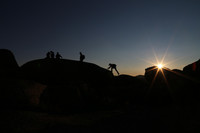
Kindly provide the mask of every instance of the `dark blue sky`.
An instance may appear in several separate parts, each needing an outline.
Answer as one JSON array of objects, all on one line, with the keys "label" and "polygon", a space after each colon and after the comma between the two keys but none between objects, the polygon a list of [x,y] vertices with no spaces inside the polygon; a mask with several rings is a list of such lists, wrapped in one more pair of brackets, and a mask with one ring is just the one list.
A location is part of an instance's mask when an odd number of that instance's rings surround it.
[{"label": "dark blue sky", "polygon": [[160,61],[167,50],[167,52],[164,63],[170,63],[165,66],[172,69],[176,68],[181,69],[186,65],[200,58],[200,0],[65,0],[61,1],[57,0],[40,1],[32,0],[16,1],[3,1],[0,5],[0,13],[1,17],[0,28],[0,48],[4,48],[12,50],[15,55],[19,65],[31,60],[45,57],[46,53],[51,50],[55,52],[59,52],[64,58],[78,60],[80,51],[86,55],[86,61],[94,63],[105,68],[111,63],[116,63],[120,73],[134,75],[143,74],[146,67],[153,66],[149,62],[156,63],[155,54]]}]

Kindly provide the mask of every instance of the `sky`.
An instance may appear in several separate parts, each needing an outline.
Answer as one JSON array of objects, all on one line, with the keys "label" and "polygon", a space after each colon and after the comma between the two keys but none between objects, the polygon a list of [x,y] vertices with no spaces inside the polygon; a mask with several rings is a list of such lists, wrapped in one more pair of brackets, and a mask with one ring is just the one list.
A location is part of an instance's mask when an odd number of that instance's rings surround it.
[{"label": "sky", "polygon": [[160,61],[165,57],[163,62],[165,66],[171,69],[180,69],[189,64],[200,59],[200,0],[62,0],[50,0],[46,1],[42,0],[16,0],[18,1],[2,0],[0,6],[0,14],[1,18],[0,25],[0,48],[11,50],[14,54],[17,61],[20,66],[29,61],[37,59],[45,58],[47,51],[59,52],[64,59],[79,60],[79,52],[82,52],[86,58],[84,61],[94,63],[106,69],[109,63],[117,64],[118,71],[122,74],[126,74],[135,76],[144,74],[145,68],[150,67],[156,63],[156,58]]}]

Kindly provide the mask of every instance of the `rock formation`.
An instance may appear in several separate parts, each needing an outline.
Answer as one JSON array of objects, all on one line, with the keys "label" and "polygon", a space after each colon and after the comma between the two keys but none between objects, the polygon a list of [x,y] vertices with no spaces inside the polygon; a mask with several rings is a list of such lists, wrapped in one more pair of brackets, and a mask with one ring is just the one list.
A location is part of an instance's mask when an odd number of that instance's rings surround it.
[{"label": "rock formation", "polygon": [[5,77],[14,76],[19,69],[19,67],[12,52],[6,49],[0,49],[0,65],[1,63],[0,67],[0,71],[1,73],[0,77]]},{"label": "rock formation", "polygon": [[184,73],[188,74],[188,75],[200,78],[200,60],[197,61],[192,63],[188,65],[183,68]]}]

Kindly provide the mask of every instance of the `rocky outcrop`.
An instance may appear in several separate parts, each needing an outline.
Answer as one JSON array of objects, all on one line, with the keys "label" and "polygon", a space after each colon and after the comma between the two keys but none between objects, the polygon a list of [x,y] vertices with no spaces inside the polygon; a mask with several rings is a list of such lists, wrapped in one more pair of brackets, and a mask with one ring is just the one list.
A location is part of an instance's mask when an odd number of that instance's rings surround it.
[{"label": "rocky outcrop", "polygon": [[0,94],[0,105],[2,109],[17,109],[34,107],[39,106],[40,101],[40,97],[42,93],[46,87],[45,85],[32,81],[22,79],[10,78],[5,78],[0,81],[2,81],[0,85],[1,85]]},{"label": "rocky outcrop", "polygon": [[27,78],[39,81],[40,82],[47,84],[56,84],[66,82],[80,81],[92,84],[97,84],[101,85],[106,82],[113,78],[113,76],[111,72],[94,64],[90,63],[76,61],[64,59],[39,59],[41,60],[37,60],[31,61],[25,64],[21,67],[22,72],[26,75]]},{"label": "rocky outcrop", "polygon": [[183,68],[184,73],[185,73],[192,76],[200,78],[200,60],[197,61],[192,63],[188,65]]},{"label": "rocky outcrop", "polygon": [[0,68],[0,73],[1,73],[0,77],[4,77],[7,76],[5,77],[13,76],[15,75],[19,68],[19,67],[12,52],[6,49],[0,49],[0,65],[1,63]]},{"label": "rocky outcrop", "polygon": [[0,105],[2,109],[10,109],[10,108],[14,109],[31,107],[39,105],[40,100],[40,96],[45,88],[46,88],[46,86],[40,83],[34,82],[36,81],[26,80],[26,79],[22,74],[18,65],[12,52],[6,49],[0,49],[0,75]]},{"label": "rocky outcrop", "polygon": [[22,66],[21,70],[27,79],[36,81],[48,85],[41,97],[41,106],[48,110],[66,110],[64,111],[76,110],[90,106],[94,108],[99,105],[98,103],[102,104],[105,98],[108,93],[108,89],[111,85],[114,77],[112,73],[108,70],[91,63],[82,62],[64,59],[41,59],[39,60],[35,60],[27,63]]},{"label": "rocky outcrop", "polygon": [[142,106],[150,103],[159,106],[167,105],[172,103],[189,106],[195,103],[197,105],[200,101],[199,94],[200,96],[199,83],[199,68],[200,60],[185,67],[184,67],[183,71],[176,69],[172,70],[165,68],[160,69],[155,66],[145,69],[145,75],[140,75],[135,77],[127,75],[114,76],[110,71],[99,66],[91,63],[77,61],[64,59],[39,59],[28,62],[19,68],[13,54],[8,50],[0,50],[1,71],[0,82],[0,106],[3,108],[15,108],[40,107],[47,111],[62,111],[66,112],[89,111],[96,109],[109,108],[117,109],[116,108],[134,108],[137,106]]},{"label": "rocky outcrop", "polygon": [[112,91],[110,95],[111,95],[110,97],[114,100],[116,104],[129,106],[133,106],[142,105],[144,104],[144,100],[145,94],[147,87],[147,83],[144,77],[144,76],[135,77],[128,75],[119,75],[121,76],[116,76],[114,79],[114,83]]},{"label": "rocky outcrop", "polygon": [[155,67],[149,67],[151,68],[147,68],[145,72],[145,76],[148,82],[149,86],[147,93],[148,98],[147,98],[149,102],[153,103],[157,103],[161,105],[172,103],[180,104],[185,106],[186,105],[193,104],[199,102],[199,98],[200,92],[198,88],[199,88],[199,81],[193,76],[188,74],[187,72],[183,71],[177,69],[171,70],[167,68],[163,68],[162,71]]},{"label": "rocky outcrop", "polygon": [[23,92],[24,96],[26,99],[28,105],[34,107],[35,107],[39,106],[40,102],[41,95],[42,95],[44,91],[47,87],[46,85],[33,81],[29,80],[22,80],[22,79],[18,81],[18,86]]}]

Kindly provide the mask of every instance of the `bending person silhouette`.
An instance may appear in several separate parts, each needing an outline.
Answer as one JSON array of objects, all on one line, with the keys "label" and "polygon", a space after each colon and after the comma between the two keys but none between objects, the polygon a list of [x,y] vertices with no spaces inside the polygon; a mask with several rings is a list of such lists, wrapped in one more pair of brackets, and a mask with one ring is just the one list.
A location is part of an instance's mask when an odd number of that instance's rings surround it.
[{"label": "bending person silhouette", "polygon": [[80,51],[80,62],[83,62],[84,58],[85,60],[85,55],[83,55]]},{"label": "bending person silhouette", "polygon": [[113,73],[113,69],[115,69],[115,70],[119,76],[119,73],[116,67],[118,65],[114,64],[111,64],[110,62],[108,69],[111,69],[112,74]]}]

